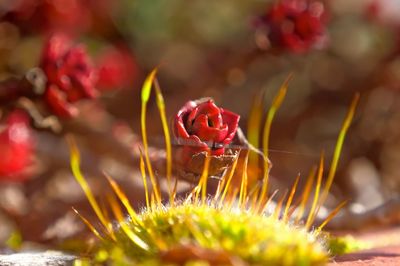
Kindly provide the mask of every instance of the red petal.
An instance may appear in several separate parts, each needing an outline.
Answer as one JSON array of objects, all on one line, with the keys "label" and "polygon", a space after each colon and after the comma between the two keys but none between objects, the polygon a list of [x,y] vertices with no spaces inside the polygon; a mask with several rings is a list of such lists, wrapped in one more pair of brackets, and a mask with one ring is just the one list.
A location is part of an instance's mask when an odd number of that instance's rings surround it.
[{"label": "red petal", "polygon": [[70,40],[66,35],[62,34],[54,34],[49,38],[44,47],[42,56],[42,60],[41,65],[46,64],[50,62],[54,62],[60,59],[70,47]]},{"label": "red petal", "polygon": [[195,120],[197,115],[198,115],[199,109],[198,107],[195,107],[189,114],[186,119],[186,123],[185,124],[189,134],[192,134],[193,132],[193,124]]},{"label": "red petal", "polygon": [[193,147],[191,148],[195,151],[197,151],[196,153],[209,150],[209,149],[208,145],[204,142],[202,142],[198,136],[192,135],[186,140],[185,141],[185,145],[188,146]]},{"label": "red petal", "polygon": [[210,127],[207,115],[201,114],[196,119],[193,125],[192,131],[193,130],[192,134],[194,134],[198,136],[202,141],[207,141],[220,142],[224,140],[228,132],[228,126],[225,124],[223,127],[219,128]]},{"label": "red petal", "polygon": [[214,149],[211,150],[211,155],[215,156],[219,156],[224,154],[225,153],[225,149],[223,146],[222,148]]},{"label": "red petal", "polygon": [[78,109],[74,106],[66,101],[65,96],[62,92],[58,90],[56,86],[51,86],[46,90],[45,95],[45,99],[47,103],[54,112],[56,114],[59,116],[68,118],[77,116],[78,114]]},{"label": "red petal", "polygon": [[182,163],[186,163],[187,162],[191,159],[193,155],[203,152],[207,152],[211,150],[210,149],[207,144],[201,141],[197,136],[193,135],[192,135],[187,139],[182,140],[178,140],[183,146],[183,154]]},{"label": "red petal", "polygon": [[189,138],[189,135],[185,128],[184,123],[182,119],[182,116],[177,115],[175,118],[174,125],[174,133],[176,137],[183,138]]},{"label": "red petal", "polygon": [[239,115],[230,111],[223,109],[222,112],[222,118],[224,122],[228,127],[228,132],[226,137],[224,141],[222,142],[225,144],[227,144],[231,143],[235,135],[237,130],[240,117]]},{"label": "red petal", "polygon": [[96,98],[98,95],[98,93],[94,86],[94,81],[92,77],[80,73],[76,73],[76,74],[71,76],[71,82],[75,90],[81,92],[74,98],[72,95],[70,96],[68,91],[68,99],[73,102],[83,98]]},{"label": "red petal", "polygon": [[199,112],[201,114],[210,114],[210,115],[219,113],[220,109],[220,108],[217,107],[212,99],[207,99],[207,100],[198,104]]},{"label": "red petal", "polygon": [[195,108],[196,104],[194,101],[189,101],[180,109],[175,117],[174,124],[174,135],[180,138],[189,138],[189,135],[185,127],[185,122],[183,121],[187,121],[187,117],[190,112]]}]

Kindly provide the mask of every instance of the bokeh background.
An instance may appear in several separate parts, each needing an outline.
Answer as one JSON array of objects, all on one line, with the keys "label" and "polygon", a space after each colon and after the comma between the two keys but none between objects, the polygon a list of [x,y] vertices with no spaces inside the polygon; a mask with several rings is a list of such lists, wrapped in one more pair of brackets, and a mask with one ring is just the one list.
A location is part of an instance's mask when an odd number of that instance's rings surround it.
[{"label": "bokeh background", "polygon": [[[144,197],[137,163],[140,143],[140,89],[147,72],[159,65],[158,78],[165,97],[168,117],[172,119],[175,113],[187,100],[212,96],[218,104],[241,115],[240,126],[246,132],[249,114],[254,99],[263,90],[262,100],[266,110],[283,81],[289,74],[293,74],[286,100],[279,111],[273,125],[271,140],[272,182],[274,188],[285,189],[300,172],[305,177],[313,164],[317,163],[321,150],[325,150],[328,166],[344,116],[355,92],[361,92],[361,101],[346,141],[328,205],[334,206],[339,200],[350,199],[349,210],[360,213],[372,209],[396,197],[400,191],[400,2],[395,0],[346,0],[324,1],[326,32],[323,45],[298,52],[270,45],[259,28],[260,19],[276,2],[265,0],[223,0],[215,1],[193,0],[135,0],[0,0],[0,108],[2,133],[7,127],[6,116],[18,106],[30,110],[29,129],[32,135],[32,152],[28,153],[29,163],[18,173],[2,171],[0,178],[0,246],[6,246],[7,238],[20,236],[26,241],[23,245],[69,245],[65,240],[80,235],[84,227],[72,211],[71,206],[81,210],[84,215],[92,217],[84,196],[69,170],[69,155],[65,134],[75,135],[84,159],[83,169],[97,194],[103,194],[108,190],[101,172],[105,170],[125,186],[136,207],[142,207]],[[75,43],[84,44],[95,68],[100,69],[97,87],[102,95],[95,100],[78,101],[79,115],[71,119],[60,118],[51,113],[41,101],[40,97],[9,96],[10,80],[18,79],[39,66],[46,41],[53,33],[63,33]],[[156,106],[152,99],[148,112],[149,119],[148,130],[154,158],[162,156],[163,136]],[[9,142],[0,140],[0,156],[8,148]]]}]

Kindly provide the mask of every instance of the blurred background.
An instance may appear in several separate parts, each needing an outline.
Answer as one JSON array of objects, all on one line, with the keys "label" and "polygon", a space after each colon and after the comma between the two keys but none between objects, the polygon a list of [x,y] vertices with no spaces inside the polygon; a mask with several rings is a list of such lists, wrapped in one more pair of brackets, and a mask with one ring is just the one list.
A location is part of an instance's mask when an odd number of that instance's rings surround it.
[{"label": "blurred background", "polygon": [[[346,140],[328,206],[335,206],[340,200],[351,199],[348,207],[352,212],[361,213],[375,208],[396,197],[400,190],[400,3],[396,0],[352,0],[319,1],[231,0],[208,1],[162,0],[0,0],[0,246],[16,242],[6,240],[22,238],[31,245],[69,245],[66,240],[81,234],[85,227],[72,211],[72,205],[88,217],[92,216],[84,195],[69,171],[69,151],[64,137],[68,134],[75,136],[84,159],[83,168],[96,195],[108,190],[102,175],[104,170],[124,185],[136,207],[143,207],[144,196],[137,162],[140,144],[140,87],[147,73],[159,65],[158,79],[165,97],[168,116],[171,120],[185,101],[212,96],[218,105],[241,115],[240,126],[245,132],[254,97],[261,97],[266,111],[283,80],[292,72],[293,76],[287,96],[272,127],[270,158],[273,164],[271,175],[273,188],[286,188],[300,171],[305,178],[310,168],[318,162],[321,150],[325,151],[328,167],[342,122],[355,92],[361,92],[361,101]],[[163,136],[155,100],[150,100],[148,110],[148,131],[153,160],[163,156]],[[70,94],[62,86],[80,87]],[[64,75],[70,77],[69,85],[65,85]],[[284,5],[277,11],[277,4]]]}]

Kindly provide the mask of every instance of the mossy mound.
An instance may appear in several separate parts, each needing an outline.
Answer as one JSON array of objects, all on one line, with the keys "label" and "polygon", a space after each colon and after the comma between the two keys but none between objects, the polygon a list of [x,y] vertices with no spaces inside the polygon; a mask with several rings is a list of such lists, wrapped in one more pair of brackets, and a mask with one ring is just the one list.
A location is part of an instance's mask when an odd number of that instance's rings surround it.
[{"label": "mossy mound", "polygon": [[118,265],[131,261],[145,265],[191,265],[196,261],[203,265],[323,265],[328,259],[328,253],[323,242],[316,233],[309,232],[303,228],[291,225],[271,216],[260,215],[247,210],[234,207],[230,208],[219,207],[214,204],[188,203],[183,203],[174,207],[163,206],[142,212],[136,221],[131,219],[125,223],[133,233],[145,243],[146,249],[135,244],[128,238],[126,233],[120,228],[116,233],[117,242],[106,244],[102,251],[103,259],[112,257],[113,264]]}]

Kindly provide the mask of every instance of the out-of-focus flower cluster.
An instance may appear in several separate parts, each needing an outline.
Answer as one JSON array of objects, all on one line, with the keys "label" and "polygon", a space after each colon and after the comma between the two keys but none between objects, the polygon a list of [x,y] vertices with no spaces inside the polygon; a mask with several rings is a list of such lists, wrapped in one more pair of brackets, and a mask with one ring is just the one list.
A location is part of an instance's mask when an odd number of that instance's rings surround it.
[{"label": "out-of-focus flower cluster", "polygon": [[18,25],[23,29],[30,32],[55,33],[53,32],[62,31],[71,34],[78,34],[92,29],[96,27],[95,23],[99,23],[100,19],[109,15],[109,13],[115,6],[118,1],[100,0],[19,0],[15,1],[10,1],[7,12],[6,19]]},{"label": "out-of-focus flower cluster", "polygon": [[291,52],[300,53],[306,52],[313,47],[319,48],[325,46],[327,41],[326,26],[326,13],[323,3],[319,1],[299,0],[282,0],[272,4],[267,10],[266,13],[259,18],[256,24],[260,34],[265,34],[268,39],[268,44],[264,48],[269,45],[274,48],[282,48]]},{"label": "out-of-focus flower cluster", "polygon": [[367,7],[367,15],[372,19],[380,22],[390,26],[400,27],[400,2],[395,0],[372,0],[368,6]]},{"label": "out-of-focus flower cluster", "polygon": [[97,74],[87,53],[83,45],[79,45],[73,46],[67,37],[60,35],[53,35],[45,45],[40,65],[47,77],[47,84],[44,96],[46,102],[55,113],[62,117],[72,117],[77,115],[78,110],[74,103],[84,98],[94,98],[98,95],[95,86],[97,79]]},{"label": "out-of-focus flower cluster", "polygon": [[68,118],[78,115],[78,109],[75,103],[83,99],[92,99],[97,97],[100,90],[104,90],[117,89],[127,87],[133,82],[136,74],[136,64],[129,50],[125,48],[110,47],[100,54],[95,67],[90,56],[88,54],[84,45],[80,44],[74,45],[67,36],[60,34],[55,34],[50,37],[44,47],[40,65],[44,72],[47,78],[47,85],[44,95],[44,99],[53,112],[58,116]]},{"label": "out-of-focus flower cluster", "polygon": [[120,88],[124,88],[128,87],[132,85],[136,77],[137,71],[137,67],[134,59],[131,52],[127,48],[122,45],[118,46],[113,47],[109,47],[103,51],[100,55],[96,60],[96,65],[98,68],[98,80],[97,85],[99,90],[106,90]]}]

